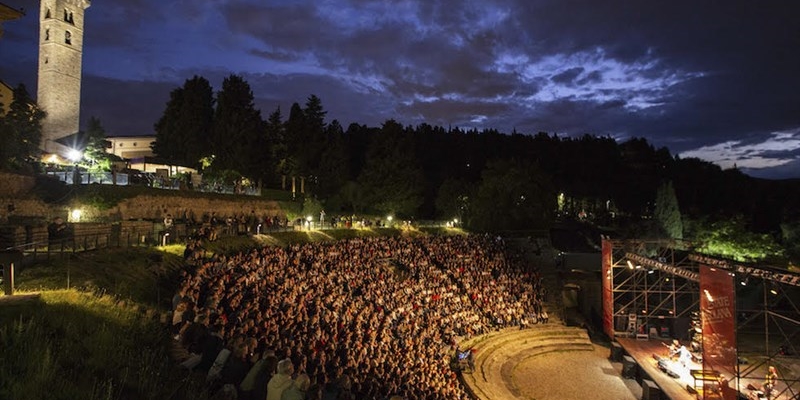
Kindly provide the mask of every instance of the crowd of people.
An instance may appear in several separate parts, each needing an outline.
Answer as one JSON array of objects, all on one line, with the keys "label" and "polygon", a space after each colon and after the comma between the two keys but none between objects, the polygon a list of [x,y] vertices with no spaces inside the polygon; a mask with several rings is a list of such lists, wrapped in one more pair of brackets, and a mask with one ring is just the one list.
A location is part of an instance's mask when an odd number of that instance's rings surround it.
[{"label": "crowd of people", "polygon": [[[230,256],[216,255],[205,259],[198,243],[189,245],[185,254],[190,266],[174,299],[173,326],[184,346],[196,356],[186,365],[209,374],[209,379],[236,387],[239,398],[264,399],[298,398],[321,399],[386,399],[396,394],[406,399],[468,399],[451,364],[460,339],[508,327],[523,327],[547,320],[543,304],[544,291],[538,271],[507,250],[503,240],[481,235],[407,238],[362,238],[336,242],[263,248]],[[281,397],[282,392],[295,394]]]}]

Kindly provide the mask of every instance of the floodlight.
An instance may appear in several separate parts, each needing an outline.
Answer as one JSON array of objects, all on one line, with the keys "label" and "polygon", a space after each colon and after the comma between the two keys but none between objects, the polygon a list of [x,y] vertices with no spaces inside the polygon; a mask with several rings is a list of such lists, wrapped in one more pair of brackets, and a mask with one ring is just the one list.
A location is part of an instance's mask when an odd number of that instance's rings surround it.
[{"label": "floodlight", "polygon": [[67,157],[74,162],[76,162],[82,159],[83,155],[81,151],[74,149],[70,149],[68,152]]}]

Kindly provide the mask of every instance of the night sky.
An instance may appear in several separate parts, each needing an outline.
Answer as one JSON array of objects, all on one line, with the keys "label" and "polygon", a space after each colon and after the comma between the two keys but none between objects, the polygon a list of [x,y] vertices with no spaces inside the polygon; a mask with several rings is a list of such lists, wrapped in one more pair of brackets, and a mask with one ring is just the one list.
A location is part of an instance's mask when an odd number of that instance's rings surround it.
[{"label": "night sky", "polygon": [[[456,0],[382,1],[350,0],[116,0],[93,0],[86,14],[82,106],[82,121],[96,115],[111,135],[150,135],[172,90],[196,74],[207,77],[216,91],[231,72],[242,75],[251,85],[264,118],[280,105],[285,119],[293,102],[303,105],[310,94],[317,94],[328,113],[327,120],[338,119],[345,128],[352,122],[377,126],[390,117],[402,123],[484,128],[533,134],[542,131],[567,136],[590,134],[617,138],[644,137],[657,147],[667,146],[673,154],[713,161],[725,168],[735,165],[755,177],[800,178],[800,2],[793,0],[735,1]],[[38,0],[2,0],[6,5],[27,10],[22,20],[4,22],[5,35],[0,41],[0,78],[12,86],[23,83],[36,94]]]}]

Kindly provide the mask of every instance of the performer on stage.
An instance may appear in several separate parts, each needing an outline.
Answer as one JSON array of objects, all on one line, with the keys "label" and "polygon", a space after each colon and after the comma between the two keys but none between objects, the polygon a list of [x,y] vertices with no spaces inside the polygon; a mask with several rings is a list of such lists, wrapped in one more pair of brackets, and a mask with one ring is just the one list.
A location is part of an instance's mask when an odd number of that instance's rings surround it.
[{"label": "performer on stage", "polygon": [[679,342],[677,339],[673,339],[672,344],[671,344],[667,346],[668,350],[667,358],[672,359],[678,354],[680,347],[681,347]]},{"label": "performer on stage", "polygon": [[762,389],[767,400],[772,399],[773,393],[778,376],[776,370],[775,366],[768,366],[768,372],[766,375],[764,384]]},{"label": "performer on stage", "polygon": [[680,363],[684,368],[688,368],[687,364],[692,361],[692,355],[691,353],[685,346],[681,345],[678,351],[678,360]]}]

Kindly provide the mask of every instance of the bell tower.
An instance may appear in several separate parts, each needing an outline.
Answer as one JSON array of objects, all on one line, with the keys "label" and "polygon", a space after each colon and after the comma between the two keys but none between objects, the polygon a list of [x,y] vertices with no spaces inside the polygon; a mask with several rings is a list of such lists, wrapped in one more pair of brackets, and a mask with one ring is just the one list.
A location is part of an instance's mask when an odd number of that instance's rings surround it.
[{"label": "bell tower", "polygon": [[45,152],[66,155],[68,148],[56,142],[56,140],[79,132],[80,102],[82,63],[82,50],[84,34],[84,10],[90,6],[90,0],[40,0],[40,23],[37,103],[47,114],[42,123],[42,148]]}]

